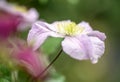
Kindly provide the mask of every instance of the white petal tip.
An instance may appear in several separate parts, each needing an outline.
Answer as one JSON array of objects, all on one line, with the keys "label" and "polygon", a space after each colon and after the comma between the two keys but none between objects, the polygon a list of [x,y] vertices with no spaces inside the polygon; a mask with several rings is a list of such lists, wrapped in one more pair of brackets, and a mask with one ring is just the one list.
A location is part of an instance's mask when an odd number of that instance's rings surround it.
[{"label": "white petal tip", "polygon": [[92,64],[96,64],[98,61],[98,59],[93,58],[95,59],[91,58],[91,60]]}]

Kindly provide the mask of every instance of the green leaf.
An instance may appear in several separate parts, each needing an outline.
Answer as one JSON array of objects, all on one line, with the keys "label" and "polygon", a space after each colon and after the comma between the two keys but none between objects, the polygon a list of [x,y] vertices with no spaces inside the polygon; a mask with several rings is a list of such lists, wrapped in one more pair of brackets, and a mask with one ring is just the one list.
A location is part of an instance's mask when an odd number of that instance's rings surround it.
[{"label": "green leaf", "polygon": [[0,67],[0,75],[3,76],[10,76],[10,69],[6,67],[6,66],[1,64]]},{"label": "green leaf", "polygon": [[60,49],[62,39],[60,38],[55,38],[49,37],[44,43],[41,47],[42,51],[45,53],[50,55],[51,54],[59,50],[59,47]]},{"label": "green leaf", "polygon": [[11,82],[9,80],[2,78],[0,78],[0,82]]},{"label": "green leaf", "polygon": [[29,76],[30,78],[29,74],[28,74],[24,71],[20,69],[19,68],[18,77],[19,81],[17,82],[29,82],[30,79]]}]

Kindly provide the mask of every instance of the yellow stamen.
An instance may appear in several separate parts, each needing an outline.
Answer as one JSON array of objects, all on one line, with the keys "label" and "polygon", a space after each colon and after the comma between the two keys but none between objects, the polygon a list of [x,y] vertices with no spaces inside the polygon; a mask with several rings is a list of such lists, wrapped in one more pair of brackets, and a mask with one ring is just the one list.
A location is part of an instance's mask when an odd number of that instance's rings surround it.
[{"label": "yellow stamen", "polygon": [[27,13],[27,8],[23,6],[21,6],[15,5],[14,8],[16,11],[25,13],[26,11]]},{"label": "yellow stamen", "polygon": [[76,25],[76,23],[72,22],[59,22],[57,25],[58,32],[66,35],[72,36],[80,34],[80,33],[85,29],[81,27]]}]

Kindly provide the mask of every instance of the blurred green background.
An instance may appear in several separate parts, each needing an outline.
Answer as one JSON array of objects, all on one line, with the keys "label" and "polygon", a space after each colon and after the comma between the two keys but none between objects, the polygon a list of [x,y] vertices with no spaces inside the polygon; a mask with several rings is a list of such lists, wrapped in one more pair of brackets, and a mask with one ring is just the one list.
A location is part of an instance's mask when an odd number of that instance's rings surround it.
[{"label": "blurred green background", "polygon": [[[119,45],[120,39],[120,0],[9,0],[7,1],[18,3],[18,4],[27,6],[28,8],[33,7],[35,7],[38,11],[40,14],[40,19],[46,21],[50,23],[55,21],[62,20],[71,20],[76,22],[77,23],[82,22],[80,21],[85,21],[89,22],[93,29],[102,31],[103,33],[104,31],[107,37],[106,42],[106,47],[105,54],[102,56],[97,64],[93,64],[89,61],[81,61],[75,60],[71,58],[67,55],[63,53],[60,57],[55,63],[54,66],[57,71],[62,74],[66,77],[66,82],[120,82],[120,55],[119,57],[120,49]],[[53,38],[49,38],[43,46],[42,48],[44,53],[48,54],[52,54],[49,56],[51,60],[53,59],[59,49],[60,45],[60,39],[56,40]],[[26,37],[27,32],[23,35]]]}]

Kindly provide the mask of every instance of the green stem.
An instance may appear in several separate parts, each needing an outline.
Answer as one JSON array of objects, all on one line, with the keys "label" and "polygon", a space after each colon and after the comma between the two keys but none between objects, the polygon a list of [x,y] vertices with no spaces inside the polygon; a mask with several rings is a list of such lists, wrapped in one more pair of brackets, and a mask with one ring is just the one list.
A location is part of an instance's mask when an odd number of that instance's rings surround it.
[{"label": "green stem", "polygon": [[62,52],[62,48],[57,55],[51,62],[40,74],[41,77],[49,68],[54,62],[58,59]]},{"label": "green stem", "polygon": [[34,80],[36,80],[44,74],[51,66],[59,57],[61,54],[63,50],[61,49],[58,53],[57,55],[46,68],[38,75],[39,76],[34,78],[33,77],[32,82],[34,82]]}]

